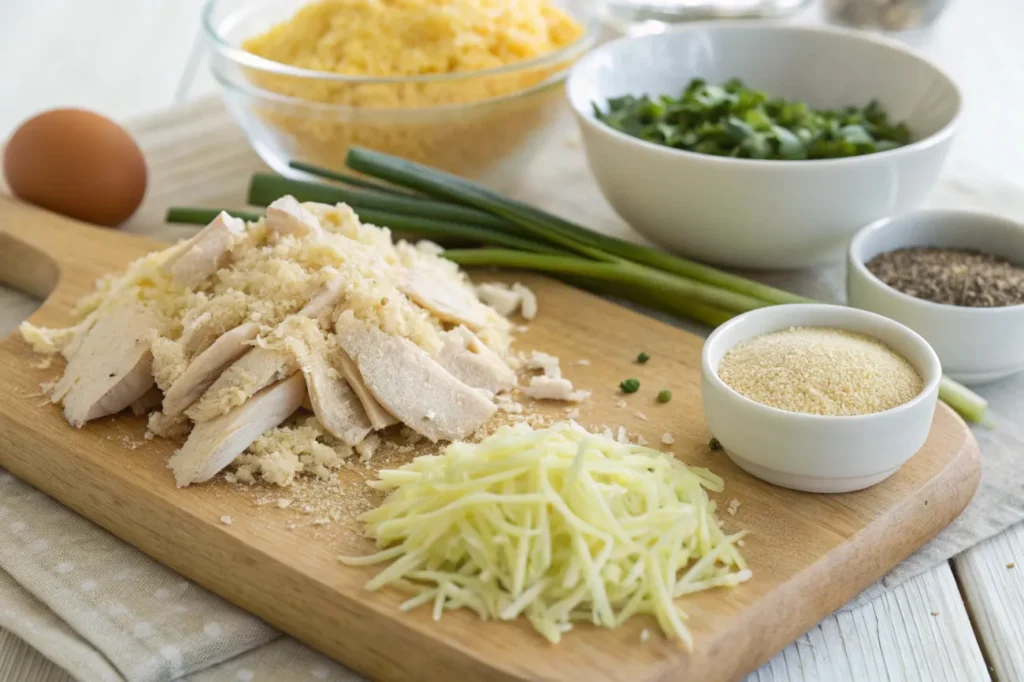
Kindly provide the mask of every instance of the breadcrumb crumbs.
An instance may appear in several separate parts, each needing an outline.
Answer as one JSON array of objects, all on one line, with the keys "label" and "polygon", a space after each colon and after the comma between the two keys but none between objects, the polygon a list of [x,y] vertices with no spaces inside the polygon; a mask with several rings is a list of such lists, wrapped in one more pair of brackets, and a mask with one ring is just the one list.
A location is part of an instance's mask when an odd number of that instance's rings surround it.
[{"label": "breadcrumb crumbs", "polygon": [[920,394],[923,388],[922,377],[908,361],[877,340],[864,335],[839,329],[795,327],[762,335],[740,344],[725,354],[717,369],[722,381],[741,394],[759,403],[791,412],[825,415],[847,416],[876,413],[902,405]]},{"label": "breadcrumb crumbs", "polygon": [[665,432],[667,433],[662,434],[661,438],[661,442],[666,445],[671,445],[675,443],[675,440],[671,433]]},{"label": "breadcrumb crumbs", "polygon": [[231,525],[233,521],[231,517],[226,515],[220,517],[220,521],[225,525]]}]

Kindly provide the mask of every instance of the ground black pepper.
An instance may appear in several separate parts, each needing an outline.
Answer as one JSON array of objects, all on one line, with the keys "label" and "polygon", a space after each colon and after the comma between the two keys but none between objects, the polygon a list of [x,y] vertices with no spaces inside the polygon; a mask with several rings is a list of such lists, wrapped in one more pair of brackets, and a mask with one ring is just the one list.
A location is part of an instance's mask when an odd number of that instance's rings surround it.
[{"label": "ground black pepper", "polygon": [[1024,304],[1024,268],[1000,257],[971,250],[924,247],[914,247],[891,251],[877,256],[867,263],[867,269],[888,285],[911,296],[938,303],[969,307],[999,307]]}]

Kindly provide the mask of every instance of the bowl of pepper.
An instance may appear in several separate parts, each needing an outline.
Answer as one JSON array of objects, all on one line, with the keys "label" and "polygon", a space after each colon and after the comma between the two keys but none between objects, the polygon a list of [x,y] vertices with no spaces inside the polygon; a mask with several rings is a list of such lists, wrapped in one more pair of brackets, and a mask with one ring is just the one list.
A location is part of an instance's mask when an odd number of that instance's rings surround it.
[{"label": "bowl of pepper", "polygon": [[847,295],[849,304],[899,321],[925,338],[934,348],[947,375],[963,384],[976,385],[999,380],[1024,370],[1024,246],[1024,224],[984,213],[938,210],[912,212],[878,221],[862,230],[851,243],[848,256]]},{"label": "bowl of pepper", "polygon": [[955,134],[962,103],[958,87],[941,69],[893,41],[839,29],[758,23],[744,24],[692,24],[673,32],[618,40],[594,50],[576,65],[568,81],[568,95],[584,139],[588,162],[606,198],[623,219],[651,240],[688,256],[726,266],[761,268],[796,268],[841,258],[851,236],[866,223],[918,206],[935,184]]}]

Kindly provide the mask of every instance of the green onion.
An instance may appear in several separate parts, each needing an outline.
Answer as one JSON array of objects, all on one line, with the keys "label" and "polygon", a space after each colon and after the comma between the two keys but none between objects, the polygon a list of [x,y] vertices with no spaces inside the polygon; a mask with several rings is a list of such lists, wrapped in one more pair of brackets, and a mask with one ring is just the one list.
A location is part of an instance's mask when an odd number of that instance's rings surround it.
[{"label": "green onion", "polygon": [[250,222],[255,222],[262,218],[261,214],[249,212],[223,209],[217,209],[182,207],[170,207],[166,214],[165,221],[171,223],[194,224],[206,225],[213,221],[223,210],[234,217]]},{"label": "green onion", "polygon": [[408,192],[400,190],[380,182],[364,179],[353,175],[335,171],[298,161],[291,161],[289,167],[316,176],[344,183],[356,187],[373,190],[406,198],[415,197]]},{"label": "green onion", "polygon": [[464,266],[487,266],[516,268],[588,277],[653,288],[659,288],[666,294],[680,297],[710,306],[734,312],[743,312],[768,305],[762,301],[696,281],[626,263],[594,262],[571,256],[558,256],[497,249],[446,250],[444,256]]},{"label": "green onion", "polygon": [[407,234],[434,239],[457,239],[472,242],[553,255],[560,255],[566,253],[553,247],[521,237],[506,233],[473,226],[447,222],[371,209],[361,209],[357,212],[364,222]]},{"label": "green onion", "polygon": [[672,392],[667,389],[663,389],[658,393],[657,400],[660,403],[666,403],[672,400]]},{"label": "green onion", "polygon": [[639,364],[645,364],[649,361],[650,357],[646,352],[640,352],[635,361]]},{"label": "green onion", "polygon": [[767,303],[807,303],[809,299],[647,247],[597,233],[559,218],[523,203],[503,197],[456,176],[420,164],[354,146],[348,153],[346,162],[351,168],[405,187],[464,205],[469,205],[502,217],[543,239],[547,239],[562,246],[568,241],[586,245],[592,250],[604,251],[605,261],[611,255],[759,299]]},{"label": "green onion", "polygon": [[722,445],[718,439],[714,437],[712,437],[709,442],[709,449],[712,451],[718,451],[723,449]]},{"label": "green onion", "polygon": [[628,394],[634,393],[638,391],[640,387],[640,383],[638,379],[630,378],[622,381],[619,386],[621,391]]},{"label": "green onion", "polygon": [[415,216],[497,229],[508,232],[515,231],[506,221],[475,209],[409,196],[396,196],[365,189],[353,189],[330,185],[294,180],[273,174],[257,173],[251,179],[248,194],[248,203],[257,206],[266,206],[282,196],[290,194],[300,201],[332,204],[345,203],[357,210],[369,208]]},{"label": "green onion", "polygon": [[905,124],[893,124],[879,104],[874,101],[864,107],[850,107],[840,110],[815,111],[803,102],[776,97],[749,89],[737,78],[720,85],[712,85],[696,77],[684,88],[679,96],[664,95],[656,98],[628,95],[609,99],[602,107],[593,102],[594,116],[604,124],[628,135],[656,144],[697,153],[740,158],[794,160],[844,157],[885,151],[910,143],[910,133]]}]

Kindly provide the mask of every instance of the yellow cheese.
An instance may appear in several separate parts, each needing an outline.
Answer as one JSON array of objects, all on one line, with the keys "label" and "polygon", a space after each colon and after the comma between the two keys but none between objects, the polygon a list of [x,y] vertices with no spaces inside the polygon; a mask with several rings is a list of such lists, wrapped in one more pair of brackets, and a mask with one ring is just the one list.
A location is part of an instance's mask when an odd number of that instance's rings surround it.
[{"label": "yellow cheese", "polygon": [[484,619],[511,620],[523,614],[543,636],[556,643],[577,619],[614,629],[639,612],[653,614],[665,634],[689,646],[691,639],[677,597],[716,587],[737,585],[751,575],[736,546],[743,534],[725,535],[705,490],[722,491],[723,480],[706,470],[687,466],[670,455],[587,432],[573,422],[563,422],[537,432],[522,424],[502,429],[477,444],[455,443],[438,456],[423,456],[396,470],[383,470],[373,486],[391,493],[382,505],[361,517],[381,551],[367,557],[340,557],[344,564],[363,565],[395,560],[365,586],[372,591],[390,585],[413,592],[401,609],[432,603],[436,620],[448,608],[470,608]]}]

